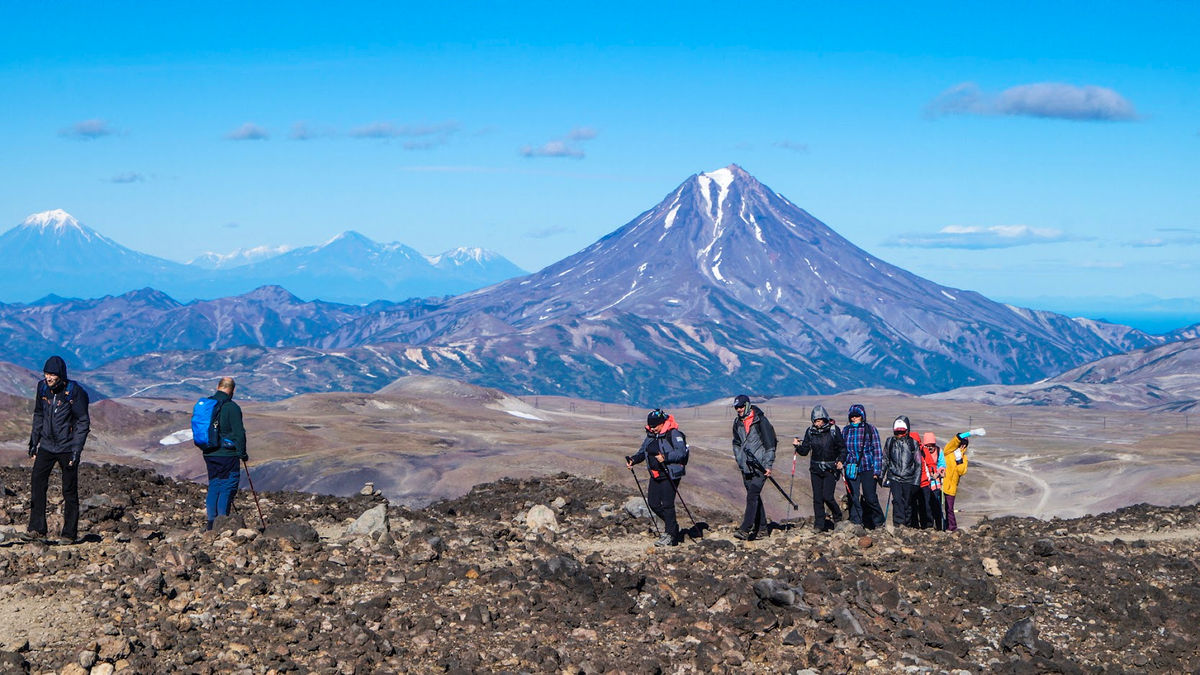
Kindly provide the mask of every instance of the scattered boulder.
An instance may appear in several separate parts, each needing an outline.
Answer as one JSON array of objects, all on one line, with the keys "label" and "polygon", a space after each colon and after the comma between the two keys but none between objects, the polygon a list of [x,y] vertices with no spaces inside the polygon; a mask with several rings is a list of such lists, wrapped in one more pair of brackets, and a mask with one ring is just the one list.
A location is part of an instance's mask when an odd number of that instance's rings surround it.
[{"label": "scattered boulder", "polygon": [[10,651],[0,651],[0,672],[9,673],[24,673],[29,671],[29,665],[21,654]]},{"label": "scattered boulder", "polygon": [[984,557],[981,561],[983,569],[988,576],[996,577],[1000,577],[1002,573],[997,559],[988,557]]},{"label": "scattered boulder", "polygon": [[[316,533],[339,533],[381,504],[375,496],[334,497],[299,493],[262,493],[260,498],[271,532],[242,528],[207,534],[196,526],[205,487],[126,467],[85,465],[80,471],[95,513],[112,508],[113,519],[89,522],[97,537],[74,547],[21,542],[0,547],[0,573],[7,596],[28,606],[32,619],[43,604],[72,602],[72,631],[64,637],[48,624],[31,639],[17,634],[0,643],[0,672],[498,672],[730,671],[849,672],[884,670],[955,672],[1191,671],[1200,635],[1200,569],[1193,564],[1195,537],[1155,537],[1138,544],[1092,540],[1084,555],[1073,555],[1088,532],[1145,532],[1147,522],[1184,534],[1200,526],[1200,509],[1143,506],[1074,520],[993,519],[958,536],[911,531],[862,533],[843,523],[841,532],[735,547],[726,527],[681,547],[650,549],[647,524],[621,508],[629,490],[566,475],[476,485],[469,495],[419,509],[384,506],[396,531],[352,539],[318,537]],[[27,516],[27,504],[0,503],[0,530],[12,534]],[[528,528],[543,508],[552,512],[560,529],[570,526],[570,540]],[[698,521],[722,523],[734,518],[692,506]],[[0,481],[28,480],[28,468],[0,468]]]},{"label": "scattered boulder", "polygon": [[222,533],[227,531],[231,532],[235,532],[246,527],[245,521],[241,514],[235,513],[227,515],[218,516],[213,520],[212,532]]},{"label": "scattered boulder", "polygon": [[368,536],[374,538],[390,530],[387,508],[387,504],[380,504],[367,510],[348,526],[345,532],[346,536]]},{"label": "scattered boulder", "polygon": [[1042,538],[1035,541],[1032,548],[1034,554],[1043,557],[1047,557],[1055,555],[1056,551],[1056,547],[1052,539],[1046,538]]},{"label": "scattered boulder", "polygon": [[269,523],[263,533],[264,538],[282,538],[298,544],[309,542],[317,542],[321,538],[315,529],[307,520],[294,519],[285,521]]},{"label": "scattered boulder", "polygon": [[647,519],[651,517],[651,513],[644,499],[639,496],[631,496],[624,501],[623,506],[624,511],[635,518],[643,519]]},{"label": "scattered boulder", "polygon": [[559,532],[559,526],[556,515],[550,507],[540,504],[531,507],[526,515],[525,522],[527,528],[532,532]]}]

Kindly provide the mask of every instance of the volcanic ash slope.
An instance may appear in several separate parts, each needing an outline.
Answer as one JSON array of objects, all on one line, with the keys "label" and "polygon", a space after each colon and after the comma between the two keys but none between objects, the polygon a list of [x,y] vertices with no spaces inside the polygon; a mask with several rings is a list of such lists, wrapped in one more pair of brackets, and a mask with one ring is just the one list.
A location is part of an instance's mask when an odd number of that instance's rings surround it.
[{"label": "volcanic ash slope", "polygon": [[135,672],[382,672],[472,671],[585,672],[793,671],[807,667],[827,672],[916,669],[1022,672],[1113,670],[1184,671],[1200,660],[1200,569],[1197,565],[1198,508],[1137,507],[1076,520],[999,519],[958,533],[841,531],[821,536],[799,528],[745,545],[728,537],[727,517],[692,510],[713,529],[675,549],[654,550],[644,521],[623,508],[635,494],[566,475],[479,485],[463,498],[416,510],[389,508],[377,497],[334,498],[297,493],[261,494],[267,532],[238,527],[258,522],[252,499],[239,497],[241,513],[202,534],[204,487],[129,468],[85,465],[80,473],[85,502],[81,529],[92,541],[74,546],[15,543],[12,537],[25,520],[27,469],[1,469],[0,527],[0,671],[80,673],[109,664]]}]

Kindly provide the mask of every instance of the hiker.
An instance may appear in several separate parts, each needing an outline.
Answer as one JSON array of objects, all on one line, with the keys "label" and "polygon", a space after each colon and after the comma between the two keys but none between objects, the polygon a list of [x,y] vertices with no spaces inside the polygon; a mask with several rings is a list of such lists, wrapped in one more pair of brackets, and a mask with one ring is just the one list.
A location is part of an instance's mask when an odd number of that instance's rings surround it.
[{"label": "hiker", "polygon": [[943,450],[946,468],[942,488],[945,505],[945,530],[951,532],[958,530],[954,509],[958,485],[961,478],[968,470],[967,450],[971,432],[964,432],[957,435],[948,442]]},{"label": "hiker", "polygon": [[638,451],[632,457],[626,457],[627,468],[632,469],[633,465],[646,461],[650,476],[648,491],[648,506],[664,523],[665,533],[655,542],[655,546],[675,546],[682,542],[675,512],[675,498],[680,479],[685,475],[688,450],[685,437],[673,416],[660,409],[655,409],[648,414],[645,429],[646,437]]},{"label": "hiker", "polygon": [[871,530],[884,524],[885,516],[878,499],[876,487],[883,470],[883,458],[879,435],[875,427],[866,421],[865,407],[860,404],[854,404],[849,408],[848,423],[842,430],[846,450],[844,466],[848,486],[850,521]]},{"label": "hiker", "polygon": [[232,400],[236,385],[232,377],[222,377],[218,383],[216,392],[209,398],[217,400],[216,410],[219,447],[205,452],[204,457],[209,481],[206,500],[207,520],[206,530],[211,530],[214,520],[219,516],[228,515],[240,482],[241,475],[239,462],[249,460],[246,448],[246,435],[240,406]]},{"label": "hiker", "polygon": [[917,441],[913,439],[909,432],[909,418],[900,415],[893,422],[893,435],[884,442],[884,474],[890,483],[893,523],[897,526],[911,526],[910,516],[914,494],[919,490],[921,466],[921,450]]},{"label": "hiker", "polygon": [[918,527],[925,529],[932,528],[939,531],[944,530],[944,522],[941,491],[942,481],[945,474],[945,460],[941,449],[937,444],[936,435],[932,432],[925,432],[922,438],[920,492]]},{"label": "hiker", "polygon": [[733,400],[736,417],[733,423],[733,455],[742,474],[746,495],[746,506],[742,522],[734,534],[735,538],[748,541],[756,538],[761,530],[765,530],[768,524],[761,496],[761,492],[770,473],[775,457],[777,439],[773,427],[761,409],[751,404],[748,395],[740,394]]},{"label": "hiker", "polygon": [[29,540],[44,539],[47,535],[46,509],[49,478],[56,463],[60,469],[64,504],[61,536],[64,543],[76,543],[78,539],[79,500],[78,495],[78,467],[82,451],[90,430],[89,397],[85,389],[77,383],[68,379],[65,361],[55,354],[46,361],[43,368],[44,378],[37,383],[28,454],[34,461],[31,482],[31,509],[25,538]]},{"label": "hiker", "polygon": [[[845,461],[845,445],[841,432],[823,406],[815,405],[810,415],[811,425],[805,432],[803,440],[795,438],[793,442],[795,453],[801,456],[811,456],[809,468],[811,480],[815,531],[820,532],[831,530],[842,518],[842,512],[833,495]],[[827,520],[825,516],[826,505],[830,509],[831,519]]]}]

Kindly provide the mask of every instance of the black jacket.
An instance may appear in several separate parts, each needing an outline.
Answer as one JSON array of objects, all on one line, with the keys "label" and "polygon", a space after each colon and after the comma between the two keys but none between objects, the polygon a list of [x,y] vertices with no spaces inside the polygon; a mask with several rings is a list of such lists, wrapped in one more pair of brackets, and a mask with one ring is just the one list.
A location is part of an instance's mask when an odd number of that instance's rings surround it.
[{"label": "black jacket", "polygon": [[[911,485],[919,485],[922,465],[921,450],[917,441],[907,432],[902,436],[890,436],[884,443],[884,473],[889,476],[892,483],[901,483]],[[908,426],[908,418],[901,417],[904,421]]]},{"label": "black jacket", "polygon": [[810,463],[810,471],[815,472],[836,471],[836,462],[844,463],[846,458],[845,443],[839,428],[831,423],[820,429],[810,426],[806,431],[802,442],[795,452],[802,456],[811,456]]},{"label": "black jacket", "polygon": [[773,427],[763,412],[756,406],[751,406],[753,417],[749,432],[746,431],[743,418],[734,418],[732,429],[734,458],[743,474],[761,474],[759,470],[752,468],[746,457],[749,452],[766,470],[771,469],[775,458],[777,439]]},{"label": "black jacket", "polygon": [[90,429],[90,420],[88,411],[89,395],[83,387],[67,378],[66,364],[61,358],[53,356],[46,363],[44,372],[58,375],[60,380],[52,390],[44,380],[38,381],[29,446],[32,453],[40,449],[55,454],[70,453],[72,462],[78,462]]}]

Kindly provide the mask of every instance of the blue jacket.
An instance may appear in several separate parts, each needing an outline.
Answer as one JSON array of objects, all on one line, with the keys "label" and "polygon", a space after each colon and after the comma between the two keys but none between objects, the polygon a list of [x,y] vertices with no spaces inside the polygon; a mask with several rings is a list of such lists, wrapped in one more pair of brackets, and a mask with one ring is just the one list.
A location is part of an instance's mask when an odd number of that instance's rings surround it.
[{"label": "blue jacket", "polygon": [[[652,479],[657,480],[677,480],[685,476],[688,451],[684,435],[678,428],[671,416],[662,434],[655,434],[647,431],[647,436],[639,449],[629,460],[634,464],[646,461]],[[664,456],[666,462],[660,463],[656,457],[660,454]]]}]

